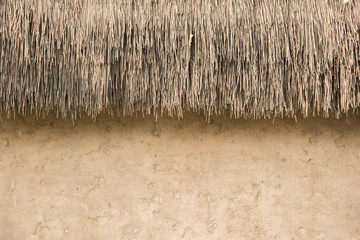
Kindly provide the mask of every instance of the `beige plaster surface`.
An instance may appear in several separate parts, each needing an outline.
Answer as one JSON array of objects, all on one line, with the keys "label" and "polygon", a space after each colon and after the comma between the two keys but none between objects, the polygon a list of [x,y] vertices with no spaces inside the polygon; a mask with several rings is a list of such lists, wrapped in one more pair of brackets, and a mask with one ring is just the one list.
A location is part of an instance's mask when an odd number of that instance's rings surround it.
[{"label": "beige plaster surface", "polygon": [[165,239],[316,239],[360,239],[360,121],[328,120],[317,119],[299,120],[297,124],[289,120],[264,121],[226,120],[222,117],[217,117],[210,123],[206,123],[203,116],[188,113],[183,121],[161,117],[157,125],[152,117],[117,119],[102,115],[95,122],[88,118],[78,121],[74,124],[50,117],[36,121],[30,117],[11,120],[4,118],[0,126],[0,239],[52,239]]}]

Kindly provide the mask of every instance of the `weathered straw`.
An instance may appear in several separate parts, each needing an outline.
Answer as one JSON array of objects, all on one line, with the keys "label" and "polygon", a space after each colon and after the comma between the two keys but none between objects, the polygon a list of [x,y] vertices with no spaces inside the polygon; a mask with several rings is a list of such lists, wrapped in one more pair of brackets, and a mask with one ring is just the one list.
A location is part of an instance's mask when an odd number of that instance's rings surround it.
[{"label": "weathered straw", "polygon": [[34,112],[38,114],[54,111],[64,117],[69,114],[74,118],[85,112],[94,116],[102,111],[126,115],[141,111],[145,114],[153,113],[157,116],[162,113],[182,115],[182,111],[204,111],[207,115],[220,114],[227,110],[236,118],[266,118],[278,116],[293,116],[299,112],[302,116],[319,115],[324,117],[339,116],[350,111],[357,114],[360,104],[360,2],[353,0],[345,4],[342,0],[172,0],[1,0],[0,5],[0,112],[27,114]]}]

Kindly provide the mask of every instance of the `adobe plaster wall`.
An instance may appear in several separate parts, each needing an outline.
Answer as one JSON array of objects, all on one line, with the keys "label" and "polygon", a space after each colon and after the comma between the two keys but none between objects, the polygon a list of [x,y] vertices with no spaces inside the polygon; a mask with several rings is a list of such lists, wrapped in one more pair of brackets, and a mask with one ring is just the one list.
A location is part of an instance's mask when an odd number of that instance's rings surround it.
[{"label": "adobe plaster wall", "polygon": [[315,119],[301,120],[296,124],[292,121],[276,120],[274,124],[270,121],[225,120],[221,117],[216,117],[211,124],[205,122],[203,116],[188,113],[183,121],[161,117],[156,127],[153,118],[137,118],[115,119],[102,115],[95,122],[87,118],[77,121],[76,125],[50,117],[36,121],[31,117],[8,120],[4,116],[0,128],[0,239],[209,239],[360,239],[360,120],[351,120],[350,125],[344,121]]}]

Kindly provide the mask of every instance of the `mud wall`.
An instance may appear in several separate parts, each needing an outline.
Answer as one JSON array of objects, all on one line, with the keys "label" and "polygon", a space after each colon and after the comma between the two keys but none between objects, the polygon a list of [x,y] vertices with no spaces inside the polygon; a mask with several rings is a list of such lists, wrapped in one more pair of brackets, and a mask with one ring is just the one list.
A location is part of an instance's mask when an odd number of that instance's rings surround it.
[{"label": "mud wall", "polygon": [[315,119],[301,120],[297,123],[283,120],[269,121],[255,121],[214,119],[211,124],[204,122],[204,117],[191,114],[181,121],[163,118],[156,125],[153,118],[138,118],[116,119],[102,115],[95,121],[86,118],[75,123],[61,121],[51,117],[37,121],[30,117],[11,120],[4,118],[0,126],[0,239],[187,239],[360,239],[360,121],[352,120],[348,124],[344,121]]}]

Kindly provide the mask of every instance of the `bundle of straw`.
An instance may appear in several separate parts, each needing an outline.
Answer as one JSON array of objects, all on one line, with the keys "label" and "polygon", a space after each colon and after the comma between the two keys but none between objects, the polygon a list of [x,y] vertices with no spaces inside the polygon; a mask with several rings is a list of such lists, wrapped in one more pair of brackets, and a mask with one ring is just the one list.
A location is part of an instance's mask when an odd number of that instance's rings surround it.
[{"label": "bundle of straw", "polygon": [[221,114],[228,110],[234,118],[261,118],[306,116],[338,117],[347,112],[358,114],[360,102],[360,2],[337,0],[192,0],[1,0],[0,5],[0,112],[25,114],[55,112],[63,117],[70,115],[75,118],[84,113],[94,116],[103,111],[116,115],[125,115],[139,112],[158,115],[165,114],[182,116],[183,111],[204,111],[208,117],[214,114]]}]

